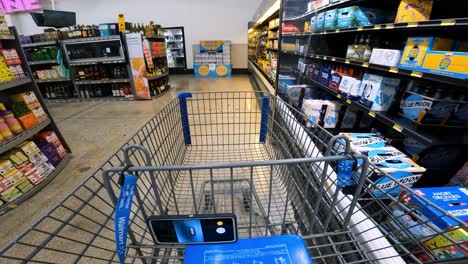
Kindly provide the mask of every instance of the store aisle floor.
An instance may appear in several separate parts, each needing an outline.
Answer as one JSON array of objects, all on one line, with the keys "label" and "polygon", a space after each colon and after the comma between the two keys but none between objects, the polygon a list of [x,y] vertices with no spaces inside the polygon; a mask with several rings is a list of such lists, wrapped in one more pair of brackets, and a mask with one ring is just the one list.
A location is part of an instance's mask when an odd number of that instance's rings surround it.
[{"label": "store aisle floor", "polygon": [[250,91],[252,87],[247,76],[241,75],[225,79],[196,79],[189,75],[171,76],[172,89],[157,100],[130,102],[98,102],[49,104],[50,111],[71,148],[73,152],[72,159],[67,166],[48,186],[7,214],[0,216],[0,247],[17,236],[21,232],[49,210],[52,206],[58,202],[86,177],[90,174],[114,152],[129,139],[131,135],[150,119],[155,113],[159,111],[181,91]]}]

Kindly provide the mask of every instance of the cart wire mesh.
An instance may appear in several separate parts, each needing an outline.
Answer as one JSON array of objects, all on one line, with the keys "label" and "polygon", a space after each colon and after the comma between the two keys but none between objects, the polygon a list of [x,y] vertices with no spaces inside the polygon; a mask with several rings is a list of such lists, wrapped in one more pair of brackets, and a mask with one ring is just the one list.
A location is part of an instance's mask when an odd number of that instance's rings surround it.
[{"label": "cart wire mesh", "polygon": [[[119,263],[115,251],[114,212],[116,197],[120,193],[119,176],[127,165],[134,165],[128,170],[138,175],[138,183],[129,226],[127,263],[183,263],[185,246],[155,245],[146,222],[148,217],[154,215],[172,215],[234,213],[237,217],[240,238],[260,237],[287,234],[297,234],[303,237],[314,263],[421,263],[418,253],[429,255],[430,262],[441,259],[425,243],[410,236],[404,241],[399,233],[411,233],[411,228],[400,224],[399,218],[392,214],[391,207],[400,206],[404,215],[412,215],[414,211],[403,203],[402,199],[383,189],[372,179],[376,169],[369,165],[366,157],[350,153],[347,139],[334,136],[318,126],[306,127],[296,120],[301,114],[279,99],[260,92],[213,92],[184,94],[173,100],[136,133],[90,176],[45,215],[0,251],[0,263]],[[354,167],[355,185],[344,188],[338,182],[336,173],[339,162],[346,160],[363,160],[362,165]],[[386,174],[381,173],[403,191],[409,188]],[[461,248],[460,242],[452,239],[452,244]],[[434,235],[451,237],[440,231]],[[413,251],[415,241],[419,251]],[[454,218],[441,210],[445,217]],[[400,228],[389,229],[391,224]],[[428,206],[435,206],[426,200]],[[426,219],[423,224],[431,223]],[[413,195],[419,195],[408,190]]]}]

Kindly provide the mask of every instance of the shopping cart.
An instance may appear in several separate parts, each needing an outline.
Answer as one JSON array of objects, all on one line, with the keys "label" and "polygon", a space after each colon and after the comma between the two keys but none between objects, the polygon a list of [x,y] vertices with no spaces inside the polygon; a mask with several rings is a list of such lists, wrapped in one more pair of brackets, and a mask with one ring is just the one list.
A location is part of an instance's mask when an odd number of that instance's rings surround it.
[{"label": "shopping cart", "polygon": [[[0,250],[0,263],[119,263],[115,248],[114,215],[116,199],[120,192],[119,179],[123,171],[138,175],[137,189],[132,208],[127,241],[126,263],[183,263],[185,245],[156,245],[145,221],[153,215],[175,215],[233,213],[237,216],[239,238],[261,237],[288,234],[299,234],[303,239],[315,263],[421,263],[422,255],[430,262],[442,259],[425,242],[436,236],[442,236],[456,248],[466,250],[461,243],[432,224],[433,219],[425,219],[405,204],[408,199],[418,197],[466,229],[466,224],[451,216],[395,179],[370,165],[366,157],[351,153],[349,141],[342,137],[332,135],[325,130],[312,124],[302,124],[303,116],[280,99],[260,92],[213,92],[209,93],[184,93],[172,101],[135,134],[96,171],[45,215],[17,238]],[[434,230],[426,237],[412,237],[414,226],[423,226]],[[350,178],[343,179],[342,166],[354,164]],[[413,226],[406,226],[401,219],[404,215],[414,217],[418,222]],[[376,173],[384,175],[378,180],[372,180]],[[387,179],[385,188],[379,182]],[[388,181],[395,186],[388,189]],[[395,217],[393,209],[401,213]],[[456,258],[461,261],[467,258]]]}]

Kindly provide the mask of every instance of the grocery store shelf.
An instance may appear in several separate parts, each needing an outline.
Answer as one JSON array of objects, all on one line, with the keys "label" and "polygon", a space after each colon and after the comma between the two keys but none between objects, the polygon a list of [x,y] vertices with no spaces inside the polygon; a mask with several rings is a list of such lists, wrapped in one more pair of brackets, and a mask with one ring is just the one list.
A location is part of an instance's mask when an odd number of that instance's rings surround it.
[{"label": "grocery store shelf", "polygon": [[272,38],[268,38],[268,40],[275,40],[280,39],[278,37],[274,37]]},{"label": "grocery store shelf", "polygon": [[30,43],[22,44],[20,45],[24,48],[36,47],[43,46],[47,46],[56,45],[57,43],[57,41],[44,41],[46,42],[42,42]]},{"label": "grocery store shelf", "polygon": [[148,77],[147,78],[149,81],[158,79],[169,75],[169,72],[164,72],[166,73],[163,73],[159,75],[156,76]]},{"label": "grocery store shelf", "polygon": [[422,143],[429,145],[434,145],[441,144],[443,143],[428,134],[428,133],[417,130],[414,123],[407,119],[398,117],[394,117],[390,115],[385,112],[375,112],[370,109],[359,102],[351,100],[315,80],[305,77],[306,82],[327,92],[340,100],[346,104],[356,106],[363,111],[368,115],[376,119],[382,123],[405,135],[416,139]]},{"label": "grocery store shelf", "polygon": [[43,180],[43,181],[36,185],[31,189],[14,200],[5,204],[1,207],[0,208],[0,215],[4,214],[10,210],[15,208],[20,204],[32,196],[44,187],[56,177],[65,167],[70,160],[71,158],[71,154],[67,154],[57,166],[54,171]]},{"label": "grocery store shelf", "polygon": [[95,64],[101,63],[106,64],[111,64],[124,63],[126,62],[124,58],[116,57],[115,58],[111,58],[91,59],[85,59],[75,60],[71,61],[69,65],[72,66],[90,65]]},{"label": "grocery store shelf", "polygon": [[341,1],[323,6],[323,7],[312,10],[301,15],[288,18],[283,18],[283,22],[286,21],[292,21],[302,19],[304,19],[311,15],[329,8],[336,8],[340,6],[354,4],[362,1],[364,0],[341,0]]},{"label": "grocery store shelf", "polygon": [[143,36],[148,39],[152,39],[165,40],[165,36]]},{"label": "grocery store shelf", "polygon": [[267,29],[270,31],[275,31],[279,29],[279,25],[275,26],[271,28]]},{"label": "grocery store shelf", "polygon": [[447,76],[416,71],[397,68],[398,67],[393,67],[385,66],[358,61],[335,57],[306,53],[296,52],[284,51],[281,53],[287,54],[301,56],[313,59],[325,61],[329,61],[363,68],[372,69],[370,70],[385,72],[400,76],[418,78],[416,79],[428,80],[448,84],[457,86],[468,87],[468,79],[464,79]]},{"label": "grocery store shelf", "polygon": [[157,99],[161,97],[167,93],[172,87],[169,85],[165,90],[158,94],[154,96],[152,96],[152,99]]},{"label": "grocery store shelf", "polygon": [[136,99],[132,97],[114,97],[110,96],[112,97],[108,97],[88,98],[77,98],[57,99],[45,99],[46,103],[66,103],[85,102],[94,102],[113,101],[133,101]]},{"label": "grocery store shelf", "polygon": [[0,143],[0,154],[4,153],[30,138],[39,132],[50,124],[51,124],[51,120],[48,118],[43,122],[41,123],[36,125],[36,126],[17,135],[12,138]]},{"label": "grocery store shelf", "polygon": [[118,35],[115,35],[111,36],[93,37],[86,38],[82,38],[63,40],[62,42],[65,44],[75,43],[88,42],[104,41],[111,40],[120,40],[120,36]]},{"label": "grocery store shelf", "polygon": [[276,94],[274,86],[274,82],[258,67],[258,65],[251,60],[249,60],[249,71],[252,73],[248,76],[250,76],[252,83],[257,90],[270,93],[273,95],[277,95]]},{"label": "grocery store shelf", "polygon": [[31,65],[36,65],[51,64],[57,64],[57,60],[45,60],[41,61],[28,61],[28,64]]},{"label": "grocery store shelf", "polygon": [[16,87],[26,84],[31,83],[31,79],[28,77],[18,80],[14,80],[6,82],[0,83],[0,91],[1,91]]},{"label": "grocery store shelf", "polygon": [[356,27],[341,29],[336,29],[317,32],[285,33],[284,32],[283,36],[290,37],[313,36],[318,35],[337,34],[357,32],[369,32],[384,31],[386,32],[396,30],[427,30],[434,29],[457,28],[464,28],[468,27],[468,18],[462,18],[460,19],[450,19],[432,20],[419,22],[399,23],[393,23],[381,24],[370,26]]},{"label": "grocery store shelf", "polygon": [[262,69],[258,64],[251,60],[250,61],[262,74],[268,81],[270,84],[274,86],[275,81],[266,73],[262,70]]},{"label": "grocery store shelf", "polygon": [[88,80],[76,81],[75,83],[78,85],[93,84],[110,83],[121,83],[130,82],[130,80],[128,79],[106,79],[104,80]]},{"label": "grocery store shelf", "polygon": [[59,78],[61,79],[57,79],[41,80],[35,80],[37,84],[38,83],[45,83],[60,82],[66,82],[71,81],[71,80],[64,78]]},{"label": "grocery store shelf", "polygon": [[164,58],[167,56],[165,55],[155,55],[157,56],[152,56],[152,58]]}]

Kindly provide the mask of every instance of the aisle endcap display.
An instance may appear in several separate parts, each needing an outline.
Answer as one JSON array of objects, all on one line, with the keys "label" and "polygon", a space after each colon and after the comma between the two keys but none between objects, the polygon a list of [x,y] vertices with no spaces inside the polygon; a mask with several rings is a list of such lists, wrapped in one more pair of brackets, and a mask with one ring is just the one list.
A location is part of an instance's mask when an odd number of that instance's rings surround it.
[{"label": "aisle endcap display", "polygon": [[215,41],[200,41],[200,48],[198,52],[194,56],[194,69],[195,77],[200,78],[230,77],[231,77],[232,73],[231,54],[231,41],[213,40]]}]

